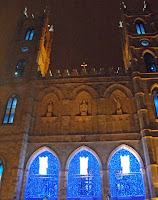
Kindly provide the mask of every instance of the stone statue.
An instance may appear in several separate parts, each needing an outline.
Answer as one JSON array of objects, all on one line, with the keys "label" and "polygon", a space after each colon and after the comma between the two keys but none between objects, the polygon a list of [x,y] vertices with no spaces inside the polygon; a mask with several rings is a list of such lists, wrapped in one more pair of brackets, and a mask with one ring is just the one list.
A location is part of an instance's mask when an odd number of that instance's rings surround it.
[{"label": "stone statue", "polygon": [[116,103],[116,113],[118,114],[122,114],[123,113],[121,105],[121,102],[119,97],[114,96],[114,100]]},{"label": "stone statue", "polygon": [[47,112],[46,117],[52,117],[53,113],[53,103],[54,102],[50,101],[47,108]]},{"label": "stone statue", "polygon": [[88,104],[84,99],[80,105],[80,115],[83,116],[87,116],[88,112]]}]

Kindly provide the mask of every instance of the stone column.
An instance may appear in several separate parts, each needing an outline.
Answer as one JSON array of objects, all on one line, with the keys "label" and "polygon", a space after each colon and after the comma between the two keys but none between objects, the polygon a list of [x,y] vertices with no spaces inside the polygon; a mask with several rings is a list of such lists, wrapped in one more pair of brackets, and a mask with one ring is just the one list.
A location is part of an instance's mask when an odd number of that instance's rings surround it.
[{"label": "stone column", "polygon": [[108,169],[105,169],[101,170],[101,184],[102,192],[101,190],[102,194],[102,200],[106,200],[106,196],[110,194],[110,190],[109,177],[109,170]]},{"label": "stone column", "polygon": [[68,171],[64,170],[61,170],[59,173],[59,183],[58,198],[60,200],[66,200],[67,198],[67,181]]},{"label": "stone column", "polygon": [[[156,194],[156,188],[158,188],[158,167],[156,163],[155,155],[154,150],[153,138],[150,130],[149,127],[148,110],[146,109],[145,100],[145,95],[143,90],[141,86],[141,77],[139,77],[139,74],[133,73],[133,81],[135,93],[135,95],[137,106],[137,110],[139,119],[140,127],[140,131],[142,138],[143,149],[145,158],[146,170],[147,175],[148,179],[150,194],[151,199],[155,198],[158,194]],[[147,185],[145,185],[146,193],[146,195],[149,196],[147,193],[148,193]]]}]

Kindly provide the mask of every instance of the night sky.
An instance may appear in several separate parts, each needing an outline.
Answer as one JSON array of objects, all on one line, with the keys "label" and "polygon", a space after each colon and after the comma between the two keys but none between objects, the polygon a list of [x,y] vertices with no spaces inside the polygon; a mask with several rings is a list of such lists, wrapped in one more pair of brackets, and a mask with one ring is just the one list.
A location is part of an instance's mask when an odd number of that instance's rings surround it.
[{"label": "night sky", "polygon": [[[119,0],[69,0],[19,0],[9,1],[11,0],[1,0],[0,19],[1,26],[0,27],[0,50],[1,48],[0,57],[1,68],[5,62],[6,57],[5,56],[9,47],[9,43],[15,30],[16,24],[21,12],[26,4],[28,8],[28,12],[35,15],[42,12],[46,5],[50,8],[51,16],[51,22],[54,26],[53,41],[51,56],[51,69],[64,69],[81,68],[80,65],[83,61],[87,62],[89,68],[94,67],[98,68],[101,67],[114,67],[123,65],[122,57],[120,29],[118,23],[120,19],[121,12],[119,8]],[[128,8],[143,8],[143,0],[124,0]],[[150,0],[152,11],[158,15],[158,0]]]}]

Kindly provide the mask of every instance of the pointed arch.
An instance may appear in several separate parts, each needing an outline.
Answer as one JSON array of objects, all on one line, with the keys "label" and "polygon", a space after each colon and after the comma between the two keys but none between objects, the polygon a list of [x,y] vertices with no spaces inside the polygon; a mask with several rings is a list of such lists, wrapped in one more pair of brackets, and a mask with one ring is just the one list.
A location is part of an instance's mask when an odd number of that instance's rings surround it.
[{"label": "pointed arch", "polygon": [[128,88],[125,86],[121,84],[114,84],[110,86],[109,86],[104,93],[103,97],[104,95],[104,98],[109,98],[112,92],[118,89],[119,90],[123,92],[128,98],[132,98],[133,97],[132,93],[129,88]]},{"label": "pointed arch", "polygon": [[136,150],[135,150],[131,147],[125,144],[122,144],[120,145],[113,150],[110,155],[108,159],[107,164],[108,170],[109,168],[109,163],[114,154],[118,151],[122,149],[124,149],[128,151],[134,155],[137,159],[140,164],[141,168],[145,168],[144,167],[143,161],[140,156],[137,152]]},{"label": "pointed arch", "polygon": [[78,94],[82,91],[85,91],[89,93],[92,97],[94,99],[98,98],[98,95],[96,91],[91,87],[87,85],[82,85],[77,87],[72,91],[72,93],[70,95],[70,99],[74,100]]},{"label": "pointed arch", "polygon": [[32,40],[34,35],[34,26],[33,28],[32,26],[28,28],[25,35],[25,40]]},{"label": "pointed arch", "polygon": [[144,59],[144,62],[146,67],[146,71],[149,73],[157,72],[157,69],[155,59],[155,54],[151,51],[147,49],[144,51],[143,51],[142,55]]},{"label": "pointed arch", "polygon": [[85,150],[89,152],[93,155],[94,155],[94,156],[97,160],[98,161],[100,166],[100,170],[102,170],[102,163],[99,157],[96,153],[95,151],[94,151],[90,148],[86,146],[81,146],[79,147],[72,152],[69,157],[66,163],[66,170],[68,170],[69,165],[71,161],[74,156],[75,155],[80,152],[80,151]]},{"label": "pointed arch", "polygon": [[109,176],[110,186],[110,190],[111,198],[112,200],[116,198],[119,200],[127,198],[130,200],[133,199],[145,200],[145,190],[142,171],[143,171],[144,166],[141,158],[137,152],[132,148],[127,145],[123,144],[118,147],[114,149],[109,157],[108,162]]},{"label": "pointed arch", "polygon": [[12,94],[9,99],[7,104],[5,113],[3,123],[6,124],[12,124],[14,120],[14,118],[17,102],[17,98],[16,94]]},{"label": "pointed arch", "polygon": [[57,200],[58,196],[59,171],[60,168],[59,164],[59,160],[55,152],[53,151],[49,148],[44,146],[34,152],[30,157],[27,163],[26,168],[26,172],[28,172],[27,181],[25,192],[25,200],[30,199],[43,198],[47,197],[52,199]]},{"label": "pointed arch", "polygon": [[41,101],[48,93],[53,93],[57,96],[59,100],[62,100],[64,97],[64,95],[62,91],[56,87],[52,86],[51,86],[49,87],[48,87],[44,89],[37,95],[36,99],[37,101]]},{"label": "pointed arch", "polygon": [[143,20],[141,19],[137,19],[135,22],[135,23],[137,34],[145,34],[146,33]]},{"label": "pointed arch", "polygon": [[46,146],[44,146],[40,148],[35,151],[29,158],[26,165],[26,170],[29,170],[30,168],[30,166],[35,158],[39,155],[45,151],[47,151],[53,154],[57,159],[59,163],[59,167],[60,165],[60,163],[59,159],[57,155],[53,150]]},{"label": "pointed arch", "polygon": [[87,147],[83,146],[75,150],[70,156],[67,162],[66,169],[68,170],[68,174],[67,195],[67,200],[71,200],[75,198],[80,198],[80,200],[84,199],[86,198],[91,199],[95,198],[97,200],[101,200],[101,184],[100,165],[99,160],[100,160],[94,151]]},{"label": "pointed arch", "polygon": [[16,66],[15,73],[14,74],[16,78],[21,77],[22,77],[25,69],[26,64],[26,60],[27,59],[23,58],[19,60]]}]

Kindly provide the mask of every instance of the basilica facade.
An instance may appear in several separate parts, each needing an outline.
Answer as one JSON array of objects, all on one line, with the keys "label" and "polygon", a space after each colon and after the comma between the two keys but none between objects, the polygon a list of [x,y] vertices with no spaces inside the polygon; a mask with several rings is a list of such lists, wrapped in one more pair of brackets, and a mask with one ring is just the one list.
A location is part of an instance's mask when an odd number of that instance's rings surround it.
[{"label": "basilica facade", "polygon": [[0,81],[1,98],[0,103],[1,112],[0,121],[0,200],[7,200],[47,200],[77,200],[133,200],[158,199],[158,46],[158,27],[148,3],[144,3],[144,8],[140,12],[127,10],[125,4],[121,3],[122,20],[120,22],[121,35],[124,66],[115,70],[109,70],[105,68],[87,68],[87,64],[83,62],[81,70],[74,69],[50,70],[50,54],[52,46],[52,27],[49,23],[49,15],[46,10],[42,16],[28,16],[26,8],[19,21],[8,54],[8,60],[5,67],[5,71]]}]

